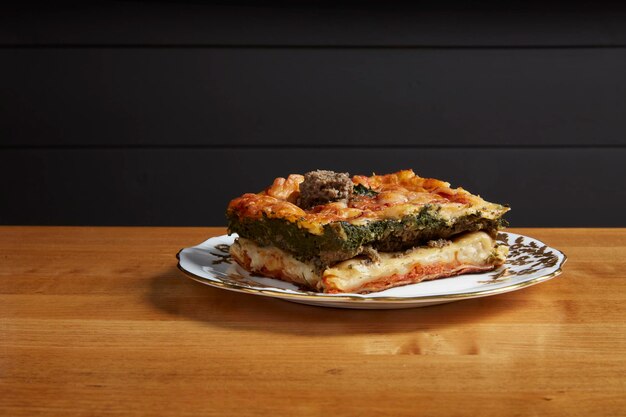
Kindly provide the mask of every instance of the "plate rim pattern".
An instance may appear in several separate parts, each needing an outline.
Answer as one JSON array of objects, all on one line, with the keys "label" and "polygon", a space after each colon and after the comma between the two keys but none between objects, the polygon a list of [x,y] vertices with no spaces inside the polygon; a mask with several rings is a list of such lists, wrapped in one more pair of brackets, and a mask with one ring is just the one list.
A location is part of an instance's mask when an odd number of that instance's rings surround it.
[{"label": "plate rim pattern", "polygon": [[[270,288],[265,289],[251,288],[245,285],[234,282],[226,282],[216,277],[212,279],[197,275],[185,269],[181,264],[180,256],[183,251],[198,247],[206,241],[191,247],[182,248],[176,255],[178,269],[194,281],[217,288],[244,293],[295,301],[300,302],[305,301],[319,303],[327,302],[331,303],[340,302],[381,303],[403,304],[421,302],[451,301],[495,295],[513,291],[549,280],[561,274],[563,266],[568,259],[566,254],[559,250],[551,247],[539,240],[528,236],[515,233],[499,232],[508,234],[526,237],[541,243],[550,249],[562,255],[562,259],[557,264],[557,269],[552,272],[527,280],[515,283],[511,285],[497,288],[448,294],[439,294],[408,296],[404,297],[398,296],[382,296],[368,297],[357,294],[333,294],[317,293],[309,291],[302,291],[298,293],[288,293]],[[214,238],[225,237],[229,235],[212,236],[207,241]]]}]

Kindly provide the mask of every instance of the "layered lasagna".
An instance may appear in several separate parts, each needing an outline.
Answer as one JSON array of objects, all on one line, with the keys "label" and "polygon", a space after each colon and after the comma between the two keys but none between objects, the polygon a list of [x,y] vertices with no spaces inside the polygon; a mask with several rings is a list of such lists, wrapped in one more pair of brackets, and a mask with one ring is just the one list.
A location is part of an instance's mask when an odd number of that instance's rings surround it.
[{"label": "layered lasagna", "polygon": [[274,180],[273,184],[260,193],[247,193],[231,201],[227,211],[229,235],[237,232],[238,236],[229,251],[238,264],[251,273],[288,281],[310,290],[327,293],[368,293],[417,282],[494,269],[505,261],[509,249],[497,243],[495,234],[506,224],[502,217],[509,209],[505,206],[489,202],[461,188],[451,188],[449,183],[416,175],[411,169],[385,175],[356,176],[328,171],[315,171],[302,175],[294,174]]}]

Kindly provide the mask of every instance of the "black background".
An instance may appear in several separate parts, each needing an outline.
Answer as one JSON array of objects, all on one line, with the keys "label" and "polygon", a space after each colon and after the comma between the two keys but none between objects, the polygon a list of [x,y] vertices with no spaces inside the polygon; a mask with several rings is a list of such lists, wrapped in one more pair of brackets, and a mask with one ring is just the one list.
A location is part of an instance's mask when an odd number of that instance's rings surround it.
[{"label": "black background", "polygon": [[626,226],[626,8],[617,3],[500,5],[481,2],[425,4],[388,3],[103,2],[86,5],[65,4],[5,6],[0,13],[0,175],[2,182],[0,224],[133,225],[224,225],[223,211],[230,199],[244,192],[261,190],[277,176],[320,168],[360,174],[385,173],[411,167],[422,176],[440,178],[513,208],[508,218],[513,226]]}]

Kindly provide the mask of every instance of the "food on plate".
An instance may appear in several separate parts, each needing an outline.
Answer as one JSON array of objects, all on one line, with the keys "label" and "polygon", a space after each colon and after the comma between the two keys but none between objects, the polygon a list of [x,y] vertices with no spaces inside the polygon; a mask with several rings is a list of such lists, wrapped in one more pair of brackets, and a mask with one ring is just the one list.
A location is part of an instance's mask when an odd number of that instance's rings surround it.
[{"label": "food on plate", "polygon": [[237,263],[250,272],[291,282],[312,290],[327,293],[366,293],[408,284],[467,273],[491,270],[505,262],[508,248],[495,240],[497,231],[505,225],[504,215],[510,208],[489,202],[461,188],[452,189],[449,183],[435,179],[418,177],[411,169],[385,175],[362,176],[319,170],[300,175],[294,173],[286,178],[276,178],[271,186],[259,193],[247,193],[231,201],[227,210],[229,235],[236,232],[239,236],[229,250]]}]

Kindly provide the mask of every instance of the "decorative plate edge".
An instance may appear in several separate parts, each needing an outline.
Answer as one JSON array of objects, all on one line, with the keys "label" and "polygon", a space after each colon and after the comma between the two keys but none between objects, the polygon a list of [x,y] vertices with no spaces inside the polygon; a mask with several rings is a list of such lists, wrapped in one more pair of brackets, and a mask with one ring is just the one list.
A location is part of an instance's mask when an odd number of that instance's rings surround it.
[{"label": "decorative plate edge", "polygon": [[[447,301],[477,298],[510,292],[547,281],[561,274],[563,265],[567,262],[568,258],[564,252],[546,245],[543,241],[529,236],[514,234],[520,236],[528,237],[539,242],[564,256],[556,270],[548,274],[540,276],[530,280],[521,282],[510,286],[488,290],[477,291],[469,293],[460,293],[441,295],[429,295],[409,297],[401,297],[391,296],[368,298],[358,295],[332,295],[321,293],[315,295],[299,294],[290,294],[270,289],[265,290],[249,288],[245,286],[221,281],[213,281],[195,274],[183,268],[180,262],[180,252],[193,247],[182,248],[176,255],[178,269],[194,281],[217,288],[230,290],[243,293],[283,299],[292,299],[321,302],[326,301],[330,302],[355,301],[369,303],[381,302],[401,304],[418,302]],[[213,236],[216,238],[221,236]]]}]

